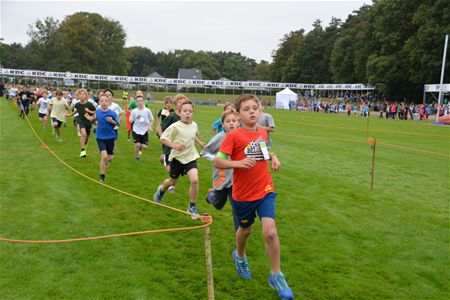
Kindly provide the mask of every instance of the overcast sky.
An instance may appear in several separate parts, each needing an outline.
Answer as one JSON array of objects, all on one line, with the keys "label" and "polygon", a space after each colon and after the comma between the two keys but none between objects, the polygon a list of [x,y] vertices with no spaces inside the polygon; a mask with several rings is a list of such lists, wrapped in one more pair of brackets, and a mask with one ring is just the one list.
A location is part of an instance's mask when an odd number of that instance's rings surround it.
[{"label": "overcast sky", "polygon": [[351,12],[358,9],[364,4],[371,4],[371,1],[246,1],[166,1],[162,2],[150,1],[41,1],[0,0],[1,29],[0,36],[8,44],[16,42],[26,44],[30,38],[26,33],[28,26],[38,19],[44,20],[49,15],[59,20],[78,11],[95,12],[105,17],[119,21],[123,26],[127,35],[126,46],[143,46],[149,48],[154,52],[182,49],[213,51],[227,51],[238,52],[257,61],[264,60],[271,62],[271,54],[276,48],[284,34],[303,28],[307,32],[311,30],[313,21],[319,18],[324,26],[328,25],[332,17],[337,17],[344,21]]}]

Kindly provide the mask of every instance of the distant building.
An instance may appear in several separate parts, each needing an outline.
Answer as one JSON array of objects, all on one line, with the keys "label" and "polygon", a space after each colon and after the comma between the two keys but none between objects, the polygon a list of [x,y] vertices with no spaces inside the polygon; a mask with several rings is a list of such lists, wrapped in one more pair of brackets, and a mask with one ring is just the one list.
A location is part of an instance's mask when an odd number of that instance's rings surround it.
[{"label": "distant building", "polygon": [[[178,72],[178,79],[183,79],[198,80],[202,80],[203,78],[202,71],[198,69],[179,69]],[[177,91],[179,91],[183,88],[195,87],[195,85],[181,84],[177,84]]]},{"label": "distant building", "polygon": [[202,80],[203,78],[202,71],[198,69],[179,69],[178,72],[178,79],[189,79]]},{"label": "distant building", "polygon": [[157,72],[156,71],[146,76],[148,78],[165,78]]}]

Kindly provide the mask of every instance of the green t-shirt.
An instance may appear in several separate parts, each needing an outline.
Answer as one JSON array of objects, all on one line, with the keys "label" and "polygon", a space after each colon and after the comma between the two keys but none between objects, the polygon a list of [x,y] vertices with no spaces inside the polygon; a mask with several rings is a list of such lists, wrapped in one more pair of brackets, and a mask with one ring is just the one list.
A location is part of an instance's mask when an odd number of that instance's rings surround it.
[{"label": "green t-shirt", "polygon": [[[132,100],[128,105],[128,109],[130,110],[134,109],[138,107],[137,102],[136,100]],[[149,108],[148,106],[148,102],[145,102],[144,106],[148,108]]]},{"label": "green t-shirt", "polygon": [[[161,126],[163,133],[171,124],[175,123],[180,120],[180,117],[174,112],[173,112],[162,121]],[[162,145],[164,155],[165,154],[170,154],[171,150],[171,148],[164,145]]]}]

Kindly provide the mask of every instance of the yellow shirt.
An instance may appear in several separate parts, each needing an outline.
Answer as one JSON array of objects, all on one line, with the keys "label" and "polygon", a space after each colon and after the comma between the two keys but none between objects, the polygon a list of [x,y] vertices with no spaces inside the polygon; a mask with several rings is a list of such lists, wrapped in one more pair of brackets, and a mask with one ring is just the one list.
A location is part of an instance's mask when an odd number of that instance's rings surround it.
[{"label": "yellow shirt", "polygon": [[182,144],[185,146],[184,150],[180,151],[172,149],[169,157],[169,161],[173,161],[173,158],[177,159],[181,164],[186,164],[199,158],[199,154],[195,146],[195,140],[198,129],[197,123],[193,122],[191,124],[187,124],[180,121],[177,121],[168,127],[163,133],[160,139],[163,140],[167,140],[175,144]]},{"label": "yellow shirt", "polygon": [[53,105],[52,106],[52,110],[50,116],[51,117],[63,122],[65,118],[65,113],[67,109],[66,110],[67,103],[65,99],[66,98],[61,98],[61,100],[59,100],[55,97],[54,97],[50,100],[49,104]]}]

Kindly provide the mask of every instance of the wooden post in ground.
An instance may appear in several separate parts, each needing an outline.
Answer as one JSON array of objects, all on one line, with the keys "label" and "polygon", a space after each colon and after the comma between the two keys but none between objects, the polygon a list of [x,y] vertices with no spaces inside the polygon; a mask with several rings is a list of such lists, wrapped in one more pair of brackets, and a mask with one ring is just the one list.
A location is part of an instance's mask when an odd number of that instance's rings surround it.
[{"label": "wooden post in ground", "polygon": [[375,159],[376,143],[376,139],[369,138],[368,140],[370,144],[371,142],[372,144],[371,148],[373,152],[372,159],[372,160],[371,173],[370,171],[371,177],[371,190],[373,190],[374,183],[375,167]]},{"label": "wooden post in ground", "polygon": [[[205,256],[206,268],[207,276],[208,296],[208,300],[214,300],[214,287],[213,276],[212,259],[211,244],[210,227],[208,226],[206,227],[205,228],[205,239],[204,237],[205,245]],[[203,214],[204,218],[209,216],[208,212]]]}]

